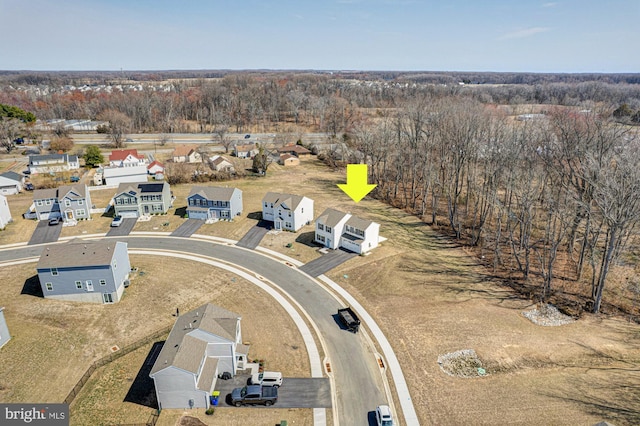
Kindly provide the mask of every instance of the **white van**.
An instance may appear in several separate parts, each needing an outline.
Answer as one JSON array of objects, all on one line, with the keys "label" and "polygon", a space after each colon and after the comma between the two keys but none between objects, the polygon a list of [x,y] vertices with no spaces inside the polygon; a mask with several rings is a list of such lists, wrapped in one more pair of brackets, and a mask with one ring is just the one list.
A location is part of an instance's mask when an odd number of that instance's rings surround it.
[{"label": "white van", "polygon": [[274,372],[266,371],[259,373],[253,374],[250,381],[252,385],[257,385],[278,387],[282,385],[283,381],[282,373],[278,372]]}]

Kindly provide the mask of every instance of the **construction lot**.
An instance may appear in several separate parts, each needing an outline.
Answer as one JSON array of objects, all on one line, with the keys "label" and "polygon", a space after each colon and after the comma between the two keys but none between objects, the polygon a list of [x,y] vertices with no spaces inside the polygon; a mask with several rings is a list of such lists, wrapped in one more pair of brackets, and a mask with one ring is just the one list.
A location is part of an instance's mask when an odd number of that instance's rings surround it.
[{"label": "construction lot", "polygon": [[[585,314],[580,320],[560,327],[545,327],[534,324],[521,314],[534,306],[488,275],[487,271],[461,249],[412,216],[367,197],[356,205],[334,185],[344,182],[345,172],[334,172],[311,160],[288,170],[272,165],[266,178],[251,177],[223,183],[243,190],[244,214],[233,221],[203,225],[195,234],[239,240],[256,224],[261,199],[267,191],[289,192],[314,198],[316,216],[329,206],[379,222],[381,235],[388,239],[368,256],[355,256],[326,274],[350,292],[376,320],[389,339],[400,360],[421,424],[593,424],[605,419],[616,425],[638,424],[640,405],[636,391],[640,385],[640,336],[637,326],[623,319]],[[63,400],[90,363],[108,352],[114,344],[121,347],[172,322],[176,305],[186,309],[209,301],[241,314],[244,339],[251,341],[250,358],[265,358],[269,369],[279,369],[287,376],[309,376],[308,360],[300,337],[277,305],[258,302],[267,295],[228,273],[177,260],[169,262],[133,255],[131,263],[146,274],[136,277],[121,303],[113,305],[88,305],[51,301],[21,293],[26,279],[35,275],[34,264],[0,268],[1,300],[13,338],[0,352],[0,401],[28,401],[35,395],[45,402]],[[105,366],[105,382],[99,386],[101,398],[84,403],[82,394],[71,408],[89,423],[90,418],[106,419],[110,407],[122,414],[121,423],[144,422],[150,410],[122,401],[148,350],[130,363],[136,368]],[[308,225],[295,234],[287,232],[266,234],[259,245],[305,263],[322,256],[312,242],[313,225]],[[464,378],[448,376],[438,367],[438,356],[463,349],[475,349],[487,373],[484,377]],[[167,215],[136,223],[132,232],[149,231],[172,233],[186,220],[174,212],[184,206],[191,185],[171,186],[177,201]],[[29,193],[8,197],[16,222],[0,233],[0,245],[23,241],[35,229],[35,222],[22,220],[19,215],[30,205]],[[108,232],[110,218],[94,215],[93,220],[62,229],[62,237]],[[193,415],[208,424],[232,424],[252,409],[219,408],[212,417],[197,412]],[[300,416],[296,424],[311,424],[311,410],[274,410],[261,424],[274,424],[287,417]],[[100,207],[114,195],[114,190],[92,191],[92,201]],[[163,413],[158,424],[176,425],[183,413]],[[276,319],[284,324],[266,330],[259,325]]]}]

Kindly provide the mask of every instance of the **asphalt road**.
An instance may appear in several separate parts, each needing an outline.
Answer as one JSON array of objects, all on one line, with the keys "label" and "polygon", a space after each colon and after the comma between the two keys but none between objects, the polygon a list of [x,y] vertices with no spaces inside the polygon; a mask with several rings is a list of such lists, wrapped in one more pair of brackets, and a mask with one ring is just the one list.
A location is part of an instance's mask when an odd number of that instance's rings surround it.
[{"label": "asphalt road", "polygon": [[[165,249],[209,256],[244,267],[273,282],[279,286],[301,305],[313,320],[323,337],[331,364],[331,369],[335,379],[339,420],[341,425],[369,425],[369,414],[377,405],[387,403],[379,367],[370,347],[361,333],[354,334],[340,328],[332,316],[343,306],[313,280],[290,266],[252,251],[233,246],[221,245],[199,240],[161,237],[118,237],[118,241],[128,242],[129,249]],[[8,250],[0,250],[0,261],[4,261],[39,256],[44,246],[27,246]]]}]

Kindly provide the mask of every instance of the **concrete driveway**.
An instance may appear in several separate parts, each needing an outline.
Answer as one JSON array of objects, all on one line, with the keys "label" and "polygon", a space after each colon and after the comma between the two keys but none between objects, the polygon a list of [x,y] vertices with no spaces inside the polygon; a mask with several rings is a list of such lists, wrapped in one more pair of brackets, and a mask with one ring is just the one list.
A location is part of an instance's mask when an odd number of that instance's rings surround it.
[{"label": "concrete driveway", "polygon": [[40,244],[44,243],[48,243],[57,241],[60,235],[62,228],[62,221],[57,225],[48,226],[48,220],[42,220],[38,222],[37,226],[28,243],[28,245]]},{"label": "concrete driveway", "polygon": [[[273,408],[331,408],[331,397],[330,382],[328,378],[288,378],[284,377],[283,384],[278,390],[278,401]],[[249,375],[237,375],[229,380],[217,379],[215,390],[220,391],[219,406],[230,406],[228,400],[228,396],[234,388],[242,387],[248,384]],[[254,407],[264,407],[259,404]]]},{"label": "concrete driveway", "polygon": [[313,277],[316,277],[325,273],[336,267],[357,255],[356,253],[346,251],[339,249],[337,250],[332,250],[328,253],[323,255],[322,256],[307,263],[299,268],[302,271]]},{"label": "concrete driveway", "polygon": [[263,238],[267,233],[272,225],[271,222],[260,220],[257,225],[253,227],[244,235],[242,239],[238,241],[236,245],[240,247],[251,249],[255,249],[260,243]]},{"label": "concrete driveway", "polygon": [[113,236],[125,236],[129,235],[137,221],[137,218],[124,218],[121,225],[118,227],[110,227],[109,231],[107,232],[106,236],[110,237]]},{"label": "concrete driveway", "polygon": [[183,237],[189,237],[199,229],[205,222],[204,220],[196,219],[187,219],[184,223],[180,225],[177,229],[170,234],[170,236]]}]

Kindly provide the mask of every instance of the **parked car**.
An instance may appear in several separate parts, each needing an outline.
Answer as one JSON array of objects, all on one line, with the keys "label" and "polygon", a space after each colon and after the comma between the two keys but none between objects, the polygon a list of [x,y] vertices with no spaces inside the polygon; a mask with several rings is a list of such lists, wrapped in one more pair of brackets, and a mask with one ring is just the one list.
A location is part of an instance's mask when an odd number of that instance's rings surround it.
[{"label": "parked car", "polygon": [[122,216],[114,216],[110,226],[113,227],[118,227],[122,224],[123,220]]},{"label": "parked car", "polygon": [[244,137],[244,139],[250,139],[251,135],[250,134],[246,134]]},{"label": "parked car", "polygon": [[33,191],[35,188],[33,184],[31,183],[26,183],[24,187],[25,190],[29,191]]},{"label": "parked car", "polygon": [[60,218],[58,218],[57,217],[49,220],[48,224],[49,226],[53,226],[57,225],[61,222]]},{"label": "parked car", "polygon": [[70,177],[70,182],[78,182],[80,181],[80,177],[76,175],[74,175]]},{"label": "parked car", "polygon": [[250,383],[252,385],[257,385],[278,387],[282,385],[283,381],[282,373],[278,372],[265,371],[263,372],[254,374],[251,376]]},{"label": "parked car", "polygon": [[270,406],[277,402],[278,396],[278,389],[274,387],[265,387],[258,385],[251,385],[240,388],[234,388],[231,394],[231,403],[237,407],[249,404],[262,404],[266,406]]},{"label": "parked car", "polygon": [[133,142],[133,139],[129,138],[126,138],[125,142]]},{"label": "parked car", "polygon": [[388,405],[381,405],[376,408],[375,412],[376,420],[378,426],[393,426],[394,424],[392,415],[390,409]]}]

